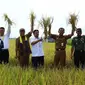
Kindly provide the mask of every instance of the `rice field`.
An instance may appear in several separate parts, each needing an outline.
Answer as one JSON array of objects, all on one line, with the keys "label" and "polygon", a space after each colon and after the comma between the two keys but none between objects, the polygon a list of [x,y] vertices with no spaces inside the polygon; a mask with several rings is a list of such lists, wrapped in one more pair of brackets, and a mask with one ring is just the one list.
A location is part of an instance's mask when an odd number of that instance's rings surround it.
[{"label": "rice field", "polygon": [[74,68],[73,61],[72,59],[71,61],[70,54],[70,50],[71,46],[67,45],[66,51],[67,53],[67,57],[66,61],[67,59],[66,67],[63,69],[59,69],[55,68],[51,65],[53,65],[54,54],[54,50],[55,46],[54,43],[45,43],[43,44],[44,48],[45,58],[45,63],[44,68],[40,68],[36,70],[33,69],[31,65],[31,55],[30,58],[30,64],[28,68],[24,68],[22,69],[19,65],[18,61],[15,57],[15,40],[10,40],[10,60],[9,64],[5,65],[4,64],[0,65],[0,85],[85,85],[85,70],[79,69],[78,70]]}]

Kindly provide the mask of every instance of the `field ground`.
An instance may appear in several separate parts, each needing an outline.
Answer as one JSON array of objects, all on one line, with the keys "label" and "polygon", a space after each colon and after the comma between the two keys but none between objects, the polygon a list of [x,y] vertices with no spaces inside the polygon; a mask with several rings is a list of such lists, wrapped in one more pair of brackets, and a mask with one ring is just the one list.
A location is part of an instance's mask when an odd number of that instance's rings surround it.
[{"label": "field ground", "polygon": [[72,47],[67,45],[66,52],[67,50],[67,62],[66,66],[63,70],[61,69],[58,70],[57,68],[53,68],[52,66],[54,57],[54,43],[44,43],[45,60],[45,64],[44,68],[41,68],[37,70],[34,70],[31,66],[31,56],[30,59],[30,66],[28,68],[24,69],[20,68],[19,63],[18,65],[18,61],[19,60],[15,59],[15,40],[10,40],[10,63],[6,65],[2,64],[4,65],[0,65],[0,85],[85,85],[85,70],[80,70],[82,69],[76,70],[74,67],[73,62],[70,58],[70,48]]}]

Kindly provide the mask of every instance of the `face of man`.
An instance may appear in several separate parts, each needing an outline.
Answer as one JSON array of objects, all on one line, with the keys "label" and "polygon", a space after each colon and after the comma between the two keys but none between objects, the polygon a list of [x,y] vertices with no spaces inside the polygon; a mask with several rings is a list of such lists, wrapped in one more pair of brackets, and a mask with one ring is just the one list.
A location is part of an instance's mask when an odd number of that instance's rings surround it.
[{"label": "face of man", "polygon": [[60,36],[63,36],[64,32],[64,28],[60,28],[58,32]]},{"label": "face of man", "polygon": [[77,29],[76,32],[78,37],[81,36],[82,32],[82,30],[81,29]]},{"label": "face of man", "polygon": [[5,29],[0,29],[0,36],[3,36],[5,31]]},{"label": "face of man", "polygon": [[39,36],[39,31],[35,31],[34,34],[34,35],[37,39]]},{"label": "face of man", "polygon": [[25,34],[25,30],[24,29],[20,29],[20,36],[22,36],[22,38]]}]

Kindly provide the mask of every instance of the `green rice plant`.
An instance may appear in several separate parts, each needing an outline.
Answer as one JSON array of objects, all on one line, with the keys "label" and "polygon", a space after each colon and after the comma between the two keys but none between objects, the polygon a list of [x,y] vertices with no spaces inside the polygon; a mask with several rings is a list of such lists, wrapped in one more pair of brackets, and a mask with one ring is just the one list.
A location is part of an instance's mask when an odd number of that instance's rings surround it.
[{"label": "green rice plant", "polygon": [[31,27],[31,31],[33,31],[34,23],[36,17],[33,11],[31,11],[30,15],[30,19]]},{"label": "green rice plant", "polygon": [[51,25],[53,21],[53,18],[49,17],[42,17],[40,21],[39,22],[39,23],[44,30],[45,40],[47,39],[48,35],[48,30],[51,30]]},{"label": "green rice plant", "polygon": [[[66,50],[67,57],[66,58],[66,67],[62,68],[64,69],[59,69],[49,65],[52,64],[53,64],[54,61],[55,45],[54,43],[50,43],[44,42],[43,46],[45,57],[44,56],[45,63],[43,68],[38,68],[37,70],[33,69],[31,65],[29,63],[29,67],[27,68],[21,68],[19,65],[18,60],[15,59],[15,44],[14,46],[15,42],[15,39],[10,39],[10,49],[9,47],[10,57],[9,64],[3,65],[5,64],[0,64],[0,85],[85,85],[85,69],[81,70],[83,69],[79,68],[81,69],[77,69],[75,68],[73,63],[70,57],[70,54],[71,46],[67,45]],[[31,57],[30,55],[30,59],[31,61]]]},{"label": "green rice plant", "polygon": [[4,21],[6,21],[9,26],[10,24],[10,26],[14,24],[14,22],[9,18],[7,14],[4,14],[3,17],[4,17]]},{"label": "green rice plant", "polygon": [[68,23],[72,25],[72,29],[75,31],[76,30],[76,26],[78,21],[78,13],[77,15],[74,13],[69,15]]}]

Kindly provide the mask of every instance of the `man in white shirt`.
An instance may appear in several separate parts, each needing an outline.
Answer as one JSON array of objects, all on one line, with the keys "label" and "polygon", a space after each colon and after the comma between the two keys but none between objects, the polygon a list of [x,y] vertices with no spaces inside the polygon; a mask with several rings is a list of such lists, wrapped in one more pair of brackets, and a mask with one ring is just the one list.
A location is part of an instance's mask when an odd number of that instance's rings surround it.
[{"label": "man in white shirt", "polygon": [[5,64],[9,62],[9,49],[8,51],[9,47],[9,37],[11,32],[11,28],[9,24],[7,32],[4,36],[5,28],[4,27],[0,27],[0,38],[3,42],[3,46],[0,56],[0,63],[4,62]]},{"label": "man in white shirt", "polygon": [[38,30],[34,30],[33,33],[34,37],[30,39],[30,40],[32,47],[32,64],[34,68],[37,68],[39,66],[43,66],[44,64],[44,54],[42,44],[42,38],[39,38],[39,31]]}]

